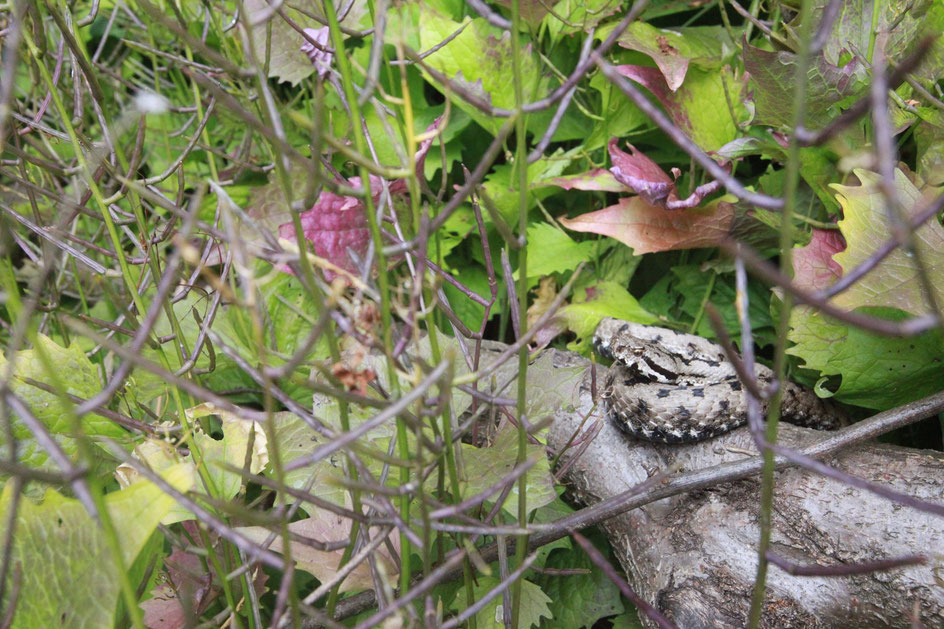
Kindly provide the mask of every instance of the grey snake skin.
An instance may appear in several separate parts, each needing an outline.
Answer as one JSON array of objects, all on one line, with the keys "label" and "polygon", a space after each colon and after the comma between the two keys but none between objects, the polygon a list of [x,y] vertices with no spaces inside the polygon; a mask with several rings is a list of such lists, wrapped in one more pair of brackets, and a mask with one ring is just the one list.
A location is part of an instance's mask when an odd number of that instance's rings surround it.
[{"label": "grey snake skin", "polygon": [[[746,397],[733,365],[726,359],[722,347],[701,337],[672,330],[605,318],[598,326],[594,336],[594,345],[599,354],[614,361],[607,374],[602,397],[612,419],[620,429],[636,438],[665,443],[681,443],[699,441],[725,433],[747,422]],[[808,389],[785,380],[782,397],[781,416],[784,421],[816,429],[834,429],[846,423],[843,415]],[[755,364],[755,373],[762,387],[773,379],[772,370],[760,364]],[[761,400],[762,409],[767,412],[767,401]]]}]

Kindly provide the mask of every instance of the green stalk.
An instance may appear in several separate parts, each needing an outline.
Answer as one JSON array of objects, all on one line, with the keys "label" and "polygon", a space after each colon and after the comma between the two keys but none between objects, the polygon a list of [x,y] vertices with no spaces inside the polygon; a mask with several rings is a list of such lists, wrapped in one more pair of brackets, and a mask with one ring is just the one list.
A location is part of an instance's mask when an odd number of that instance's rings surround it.
[{"label": "green stalk", "polygon": [[[523,239],[527,230],[527,167],[526,118],[521,108],[524,102],[520,33],[520,0],[515,0],[512,5],[512,31],[511,36],[514,90],[517,113],[515,163],[518,173],[518,204],[519,216],[518,235]],[[517,384],[517,408],[518,422],[517,465],[523,464],[527,457],[527,432],[526,423],[528,347],[524,344],[519,353]],[[527,262],[527,246],[522,246],[518,252],[518,267],[519,279],[517,288],[520,334],[524,335],[527,328],[527,299],[528,285]],[[524,529],[527,525],[527,473],[518,480],[518,526]],[[512,584],[512,602],[511,627],[518,627],[521,603],[521,579]],[[526,556],[528,543],[526,535],[517,539],[514,563],[509,569],[522,565]]]},{"label": "green stalk", "polygon": [[[748,12],[755,18],[757,18],[759,14],[760,4],[760,0],[752,0]],[[749,42],[751,39],[752,33],[754,26],[753,22],[748,20],[745,24],[744,40]]]},{"label": "green stalk", "polygon": [[[774,453],[769,449],[764,449],[763,456],[760,514],[760,538],[758,548],[758,568],[751,603],[748,626],[752,629],[759,627],[763,608],[768,565],[766,556],[771,541],[774,486]],[[784,185],[785,202],[781,218],[780,233],[780,269],[785,276],[792,277],[792,253],[794,236],[793,217],[799,180],[800,146],[794,133],[789,146]],[[800,14],[800,48],[798,52],[793,95],[793,129],[799,128],[804,122],[807,108],[807,72],[810,62],[810,42],[812,31],[812,8],[810,0],[802,0]],[[773,367],[777,381],[782,382],[785,376],[786,342],[793,302],[792,293],[784,291],[782,308],[778,326],[778,341],[776,347]],[[765,439],[770,443],[775,443],[778,435],[782,386],[771,400],[768,411]]]},{"label": "green stalk", "polygon": [[[371,238],[374,246],[378,273],[378,284],[381,301],[381,317],[383,332],[383,341],[386,357],[388,381],[394,398],[400,395],[399,382],[393,366],[393,352],[391,298],[386,256],[383,251],[383,241],[376,215],[370,187],[369,171],[363,164],[358,167],[364,192],[364,203]],[[341,75],[341,81],[350,110],[352,133],[356,150],[363,155],[368,155],[367,147],[362,125],[362,119],[350,61],[345,52],[344,41],[333,0],[324,0],[324,8],[334,49],[336,65]],[[412,545],[406,535],[400,532],[401,558],[400,589],[405,593],[410,587]],[[405,461],[410,460],[407,426],[401,417],[396,419],[397,442],[400,458]],[[404,522],[410,522],[410,496],[404,495],[399,497],[400,515]],[[411,476],[409,467],[401,467],[399,478],[401,486],[408,484]]]},{"label": "green stalk", "polygon": [[717,274],[713,271],[710,272],[709,280],[695,317],[689,329],[689,333],[696,333],[704,314],[707,305],[710,299],[716,280]]},{"label": "green stalk", "polygon": [[[407,160],[413,160],[417,150],[413,110],[404,69],[401,65],[401,97],[403,101],[403,134],[406,146]],[[432,560],[430,552],[432,545],[432,528],[424,492],[420,489],[418,497],[422,529],[423,548],[420,549],[423,562],[423,575],[428,575],[432,569]],[[418,232],[421,224],[420,199],[421,192],[414,162],[407,179],[407,183],[409,188],[413,230]],[[424,462],[422,443],[422,432],[424,424],[420,420],[415,427],[416,441],[416,453],[412,460],[415,462],[417,478],[422,478]],[[418,275],[416,279],[427,299],[431,296],[425,288],[426,267],[425,263],[416,270]],[[428,325],[431,347],[438,350],[438,341],[434,327]],[[415,321],[413,327],[414,342],[418,343],[420,339],[420,321]],[[423,375],[418,363],[414,367],[415,383],[419,383]],[[423,401],[418,399],[416,407],[416,416],[422,419]],[[435,362],[440,360],[439,351],[434,351],[432,355]],[[420,243],[420,248],[427,254],[426,248],[429,243]],[[451,373],[441,382],[448,383],[452,381]],[[440,386],[449,386],[447,383]]]},{"label": "green stalk", "polygon": [[[453,502],[461,501],[458,470],[451,421],[451,405],[446,403],[441,416],[441,431],[444,441],[444,453],[447,473]],[[406,67],[400,65],[400,96],[403,100],[404,122],[404,137],[406,141],[408,157],[414,155],[416,148],[412,102],[407,82]],[[410,170],[409,185],[414,228],[418,230],[420,218],[420,191],[418,177],[415,167]],[[466,558],[463,562],[463,578],[467,605],[474,605],[474,586],[471,562]],[[432,324],[427,325],[427,329],[433,363],[438,364],[443,359],[436,325],[434,319]],[[424,280],[427,270],[425,266],[418,270],[427,300],[434,299]],[[457,546],[462,547],[466,536],[462,534],[457,534]],[[476,623],[474,616],[468,620],[471,629],[475,629]],[[429,572],[425,560],[428,555],[428,547],[424,552],[424,571]],[[437,245],[437,262],[441,267],[443,262]],[[429,527],[424,510],[424,527]],[[452,374],[442,382],[452,382]],[[420,332],[417,321],[416,333]],[[438,541],[442,541],[441,534]]]},{"label": "green stalk", "polygon": [[866,58],[870,64],[873,62],[873,58],[875,47],[875,42],[878,32],[878,25],[879,19],[882,9],[888,6],[883,2],[873,2],[868,46]]},{"label": "green stalk", "polygon": [[[172,306],[168,299],[163,302],[164,311],[176,339],[172,346],[176,351],[178,359],[178,364],[183,364],[185,360],[184,351],[189,351],[185,344],[186,340]],[[140,238],[146,241],[149,235],[148,228],[143,209],[134,187],[129,186],[127,190],[127,199],[130,205],[136,221]],[[115,137],[114,148],[118,163],[123,172],[128,172],[131,178],[135,174],[130,171],[130,163],[125,154],[116,132]],[[84,60],[84,65],[91,67],[91,62],[74,21],[72,27],[72,36],[76,43],[77,52]],[[162,275],[158,256],[147,255],[147,263],[155,280]],[[165,360],[162,349],[158,351],[162,356],[165,368],[169,368],[169,363]],[[54,14],[54,18],[58,24],[66,22],[59,16]],[[192,398],[187,394],[185,398],[188,406],[192,405]],[[204,128],[204,140],[209,146],[209,136]],[[203,112],[200,108],[198,98],[198,112]],[[53,7],[46,6],[51,12]],[[210,155],[212,168],[212,153]]]},{"label": "green stalk", "polygon": [[8,254],[0,260],[0,287],[2,287],[6,295],[6,301],[5,306],[11,323],[15,327],[23,307],[19,289],[16,281],[13,264]]}]

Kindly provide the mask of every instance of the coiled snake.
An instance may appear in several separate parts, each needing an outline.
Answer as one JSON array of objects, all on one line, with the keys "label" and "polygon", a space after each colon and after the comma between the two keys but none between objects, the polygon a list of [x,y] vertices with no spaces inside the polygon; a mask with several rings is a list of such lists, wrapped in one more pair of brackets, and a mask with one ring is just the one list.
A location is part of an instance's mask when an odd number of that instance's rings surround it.
[{"label": "coiled snake", "polygon": [[[725,433],[745,423],[747,419],[746,394],[733,366],[720,346],[701,337],[666,329],[606,318],[599,325],[594,336],[594,346],[601,355],[614,361],[606,376],[603,397],[612,419],[622,430],[637,438],[666,443],[678,443],[698,441]],[[836,429],[846,421],[839,411],[819,398],[810,390],[789,381],[783,383],[781,418],[793,424],[820,429]],[[755,364],[755,374],[761,387],[772,382],[773,372],[764,365]],[[762,409],[766,413],[767,401],[761,400]]]}]

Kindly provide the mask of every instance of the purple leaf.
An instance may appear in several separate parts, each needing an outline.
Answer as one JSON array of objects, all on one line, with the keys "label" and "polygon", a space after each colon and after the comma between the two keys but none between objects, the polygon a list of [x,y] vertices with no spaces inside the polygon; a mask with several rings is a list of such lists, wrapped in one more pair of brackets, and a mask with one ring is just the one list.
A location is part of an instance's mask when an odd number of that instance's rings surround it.
[{"label": "purple leaf", "polygon": [[[315,255],[354,275],[360,272],[351,253],[363,261],[370,243],[370,236],[365,206],[361,199],[351,196],[342,196],[325,189],[311,208],[299,215],[304,237],[312,243]],[[434,131],[441,121],[441,117],[433,121],[424,134],[429,136],[418,145],[414,160],[417,177],[422,176],[425,160],[435,137]],[[370,193],[375,205],[379,202],[383,189],[383,179],[371,174],[369,180]],[[389,183],[388,190],[391,197],[407,195],[408,191],[406,179],[398,179]],[[285,223],[279,226],[279,237],[292,241],[296,238],[294,224]],[[356,188],[361,188],[361,177],[353,177],[347,182],[341,182]],[[324,275],[329,282],[339,274],[325,269]]]},{"label": "purple leaf", "polygon": [[706,196],[712,193],[720,187],[720,182],[713,181],[698,187],[685,199],[679,199],[675,182],[653,161],[644,154],[628,144],[632,154],[626,153],[618,148],[615,137],[609,144],[609,149],[613,166],[610,171],[616,179],[635,192],[651,205],[668,210],[687,209],[697,207]]},{"label": "purple leaf", "polygon": [[614,177],[628,188],[638,194],[651,205],[664,206],[666,200],[670,195],[674,196],[676,188],[674,181],[653,161],[630,145],[626,144],[633,153],[627,153],[618,148],[618,140],[614,138],[609,142],[608,147],[613,165],[610,170]]}]

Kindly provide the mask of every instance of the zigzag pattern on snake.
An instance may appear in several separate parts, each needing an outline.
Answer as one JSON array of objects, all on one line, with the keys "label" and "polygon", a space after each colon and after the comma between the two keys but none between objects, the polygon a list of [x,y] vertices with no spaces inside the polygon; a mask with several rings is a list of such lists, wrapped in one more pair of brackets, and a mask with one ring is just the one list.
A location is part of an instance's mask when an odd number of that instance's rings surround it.
[{"label": "zigzag pattern on snake", "polygon": [[[599,354],[614,361],[607,374],[602,397],[612,419],[620,429],[637,438],[666,443],[694,442],[720,435],[747,422],[747,398],[733,365],[728,361],[721,346],[698,336],[606,317],[599,325],[594,336],[594,345]],[[834,429],[846,423],[843,414],[806,388],[786,380],[783,386],[781,416],[784,421],[816,429]],[[755,364],[755,374],[762,388],[773,380],[773,372],[764,365]],[[766,414],[767,400],[761,400],[762,410]]]}]

